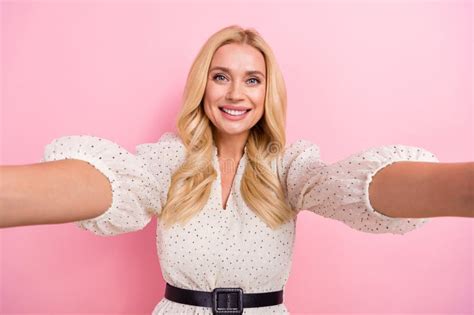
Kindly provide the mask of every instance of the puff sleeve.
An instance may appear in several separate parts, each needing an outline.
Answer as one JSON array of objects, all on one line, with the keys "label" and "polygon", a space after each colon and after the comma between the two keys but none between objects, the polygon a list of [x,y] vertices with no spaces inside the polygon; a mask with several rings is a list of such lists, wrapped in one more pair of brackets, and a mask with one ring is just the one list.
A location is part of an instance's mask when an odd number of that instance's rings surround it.
[{"label": "puff sleeve", "polygon": [[308,210],[324,217],[340,221],[352,228],[363,232],[376,233],[404,234],[420,227],[427,223],[430,219],[422,218],[395,218],[384,215],[373,208],[369,200],[369,185],[374,175],[383,168],[395,162],[402,161],[439,162],[435,155],[425,149],[412,146],[400,145],[388,145],[370,148],[350,156],[338,162],[329,165],[321,161],[319,147],[307,140],[298,140],[287,148],[281,161],[281,182],[286,189],[288,201],[293,208],[299,210]]},{"label": "puff sleeve", "polygon": [[112,202],[110,207],[98,217],[74,222],[76,226],[100,236],[111,236],[143,229],[149,223],[153,216],[160,213],[163,201],[160,197],[160,190],[165,188],[158,177],[150,172],[147,162],[152,151],[146,149],[142,146],[137,146],[137,155],[132,154],[119,145],[109,140],[92,136],[79,135],[62,137],[54,140],[46,146],[42,162],[66,159],[78,159],[88,162],[108,178],[112,189]]}]

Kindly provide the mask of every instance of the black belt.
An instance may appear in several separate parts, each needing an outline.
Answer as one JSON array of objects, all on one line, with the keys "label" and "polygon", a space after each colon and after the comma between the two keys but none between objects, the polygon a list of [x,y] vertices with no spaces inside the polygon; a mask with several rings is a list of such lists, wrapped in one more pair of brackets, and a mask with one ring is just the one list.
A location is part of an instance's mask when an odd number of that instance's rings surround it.
[{"label": "black belt", "polygon": [[243,293],[242,288],[216,288],[211,292],[190,290],[175,287],[167,283],[165,293],[165,298],[178,303],[187,304],[196,306],[211,307],[214,315],[241,314],[243,313],[243,308],[260,307],[276,305],[283,303],[283,290],[263,293]]}]

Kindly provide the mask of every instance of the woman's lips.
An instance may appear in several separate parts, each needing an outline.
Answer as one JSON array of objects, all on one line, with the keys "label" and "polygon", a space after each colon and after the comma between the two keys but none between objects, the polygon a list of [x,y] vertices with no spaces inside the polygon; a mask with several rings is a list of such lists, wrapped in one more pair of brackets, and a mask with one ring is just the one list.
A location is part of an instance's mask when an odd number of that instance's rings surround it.
[{"label": "woman's lips", "polygon": [[244,119],[248,114],[250,110],[250,109],[245,112],[245,113],[238,115],[234,115],[227,113],[221,108],[219,108],[224,118],[231,121],[236,121]]},{"label": "woman's lips", "polygon": [[248,110],[252,109],[244,106],[241,106],[225,105],[222,106],[218,108],[222,109],[223,108],[231,110],[236,110],[240,111],[244,110]]}]

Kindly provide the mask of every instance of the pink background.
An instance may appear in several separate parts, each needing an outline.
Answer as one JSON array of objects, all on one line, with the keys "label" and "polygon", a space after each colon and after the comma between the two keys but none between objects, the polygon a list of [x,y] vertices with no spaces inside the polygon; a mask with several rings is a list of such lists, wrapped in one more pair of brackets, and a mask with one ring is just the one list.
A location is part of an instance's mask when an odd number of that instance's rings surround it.
[{"label": "pink background", "polygon": [[[79,1],[67,3],[40,1],[2,1],[1,55],[2,59],[1,164],[27,164],[40,162],[45,144],[62,135],[91,134],[113,140],[133,152],[136,144],[156,141],[163,132],[173,130],[188,70],[200,47],[211,34],[223,27],[233,24],[256,28],[272,46],[285,77],[288,91],[287,136],[290,143],[302,137],[320,145],[323,160],[330,163],[372,146],[388,144],[403,144],[423,147],[432,152],[443,162],[474,161],[472,101],[472,4],[468,1],[327,1],[298,2],[289,1],[147,1]],[[300,214],[291,276],[285,289],[285,303],[292,314],[359,313],[419,313],[468,314],[473,312],[472,219],[451,217],[435,218],[426,226],[405,235],[369,234],[353,230],[340,222],[323,218],[307,211]],[[165,293],[155,246],[155,221],[143,230],[111,238],[99,237],[67,224],[9,228],[1,231],[0,314],[120,313],[149,314]]]}]

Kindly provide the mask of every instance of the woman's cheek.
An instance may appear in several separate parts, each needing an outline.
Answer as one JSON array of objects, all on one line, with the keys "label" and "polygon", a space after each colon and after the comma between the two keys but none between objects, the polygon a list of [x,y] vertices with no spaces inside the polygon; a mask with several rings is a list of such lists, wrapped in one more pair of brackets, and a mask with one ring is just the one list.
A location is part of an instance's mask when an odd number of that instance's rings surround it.
[{"label": "woman's cheek", "polygon": [[257,103],[261,106],[263,107],[264,106],[265,96],[265,91],[264,91],[258,95],[258,99]]}]

